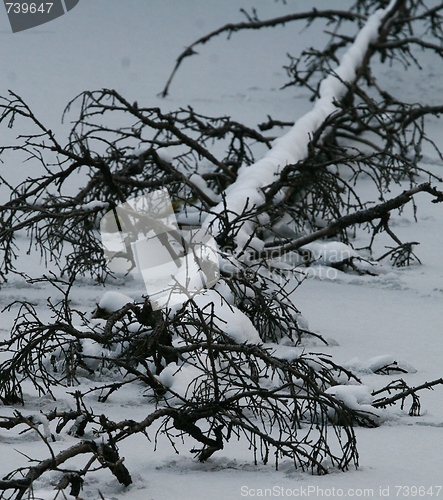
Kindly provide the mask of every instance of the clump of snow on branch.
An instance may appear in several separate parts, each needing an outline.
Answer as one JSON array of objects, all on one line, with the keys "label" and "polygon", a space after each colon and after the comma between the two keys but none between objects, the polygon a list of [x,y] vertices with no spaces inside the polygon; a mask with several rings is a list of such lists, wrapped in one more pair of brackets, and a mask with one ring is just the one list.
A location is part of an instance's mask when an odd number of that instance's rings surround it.
[{"label": "clump of snow on branch", "polygon": [[325,265],[337,264],[355,258],[360,259],[361,257],[357,252],[348,245],[340,242],[331,242],[327,243],[317,242],[313,242],[303,246],[302,249],[310,252],[310,256],[312,261],[318,264]]},{"label": "clump of snow on branch", "polygon": [[348,408],[377,416],[381,413],[372,406],[373,398],[370,388],[365,385],[337,385],[327,389],[324,393],[334,396],[334,398],[345,404]]},{"label": "clump of snow on branch", "polygon": [[112,313],[117,311],[126,305],[126,304],[134,302],[134,300],[128,296],[119,292],[115,291],[110,291],[105,293],[98,304],[99,308],[107,312],[108,313]]},{"label": "clump of snow on branch", "polygon": [[227,335],[238,344],[248,343],[249,344],[261,344],[262,342],[259,334],[250,319],[241,311],[236,307],[230,304],[213,290],[207,290],[205,293],[195,297],[195,302],[201,311],[209,307],[214,308],[214,326]]}]

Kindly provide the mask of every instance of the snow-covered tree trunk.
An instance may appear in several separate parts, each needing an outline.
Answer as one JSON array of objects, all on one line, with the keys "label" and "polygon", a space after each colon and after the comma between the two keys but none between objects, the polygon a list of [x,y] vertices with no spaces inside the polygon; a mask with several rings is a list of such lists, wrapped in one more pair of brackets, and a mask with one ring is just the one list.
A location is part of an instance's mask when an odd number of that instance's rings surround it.
[{"label": "snow-covered tree trunk", "polygon": [[[330,116],[338,110],[336,103],[342,100],[358,77],[360,68],[369,61],[371,44],[378,41],[383,28],[396,13],[404,1],[392,0],[385,9],[380,9],[370,16],[350,47],[343,56],[338,67],[321,82],[319,89],[319,97],[312,109],[296,121],[290,130],[275,141],[273,147],[259,160],[251,165],[245,165],[240,168],[236,180],[225,191],[223,201],[215,207],[205,221],[205,225],[216,235],[222,230],[219,214],[225,212],[225,220],[231,220],[251,211],[265,202],[263,188],[275,182],[284,167],[302,161],[307,157],[309,145],[313,136]],[[255,224],[250,220],[246,220],[235,236],[236,247],[241,250],[248,244],[255,250],[262,250],[263,242],[256,238],[251,238]]]}]

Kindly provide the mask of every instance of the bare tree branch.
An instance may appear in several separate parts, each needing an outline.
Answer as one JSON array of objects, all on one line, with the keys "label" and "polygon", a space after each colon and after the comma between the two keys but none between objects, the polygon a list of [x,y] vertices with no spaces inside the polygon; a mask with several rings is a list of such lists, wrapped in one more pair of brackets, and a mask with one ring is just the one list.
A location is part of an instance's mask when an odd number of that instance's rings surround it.
[{"label": "bare tree branch", "polygon": [[365,19],[364,17],[350,11],[332,10],[322,10],[312,9],[312,11],[300,13],[296,13],[262,21],[258,19],[251,20],[235,24],[229,23],[200,38],[187,47],[177,58],[174,68],[164,88],[160,94],[163,98],[169,94],[169,89],[173,79],[184,59],[198,53],[194,50],[196,46],[205,44],[213,38],[223,33],[228,33],[228,39],[233,33],[244,30],[256,30],[268,27],[273,27],[286,24],[293,21],[305,20],[310,24],[316,19],[325,19],[337,22],[337,20],[348,20],[352,21]]},{"label": "bare tree branch", "polygon": [[443,192],[433,188],[429,183],[425,183],[405,191],[396,197],[370,208],[362,210],[339,218],[332,221],[327,227],[280,246],[273,245],[256,255],[261,258],[267,258],[277,254],[282,255],[288,252],[301,248],[301,247],[319,239],[333,236],[346,228],[385,217],[390,212],[401,207],[411,201],[413,196],[420,192],[426,192],[435,197],[433,203],[443,202]]}]

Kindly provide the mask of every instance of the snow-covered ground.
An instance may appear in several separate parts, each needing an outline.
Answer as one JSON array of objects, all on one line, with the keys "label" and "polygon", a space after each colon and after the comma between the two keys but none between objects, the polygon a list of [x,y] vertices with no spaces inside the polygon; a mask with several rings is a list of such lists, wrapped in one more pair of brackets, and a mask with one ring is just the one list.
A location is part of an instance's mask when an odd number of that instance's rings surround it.
[{"label": "snow-covered ground", "polygon": [[[189,105],[205,115],[232,115],[234,119],[252,126],[267,119],[296,120],[312,107],[304,94],[292,88],[278,90],[287,80],[282,66],[287,63],[286,52],[296,54],[304,47],[321,42],[320,29],[302,30],[303,24],[233,35],[229,42],[222,36],[199,48],[200,54],[185,61],[165,100],[158,96],[181,49],[204,34],[228,22],[242,19],[238,8],[255,6],[263,18],[290,12],[292,5],[268,0],[183,0],[82,0],[69,14],[31,31],[12,35],[5,15],[0,11],[2,50],[0,78],[2,95],[9,88],[21,96],[47,126],[58,134],[66,133],[67,125],[59,124],[64,105],[80,91],[114,87],[129,100],[170,110]],[[412,418],[393,410],[388,420],[377,429],[357,429],[360,469],[318,477],[297,471],[285,464],[276,472],[272,464],[256,466],[245,442],[232,442],[203,465],[194,459],[186,444],[177,455],[165,439],[154,453],[154,444],[138,438],[122,442],[121,453],[135,483],[125,490],[107,473],[99,473],[97,482],[86,482],[82,498],[98,498],[99,489],[107,499],[139,500],[152,499],[233,499],[260,496],[317,498],[335,496],[375,498],[417,496],[442,498],[443,386],[436,386],[433,391],[421,391],[422,416]],[[443,377],[442,303],[443,299],[443,206],[431,204],[429,196],[417,196],[417,223],[409,205],[401,216],[393,214],[393,227],[401,240],[421,242],[415,250],[423,264],[400,269],[382,268],[378,276],[356,276],[341,273],[310,275],[292,296],[312,330],[333,341],[326,347],[315,347],[356,372],[371,390],[380,388],[397,375],[376,375],[373,366],[390,358],[410,369],[402,377],[412,386]],[[385,69],[393,91],[435,104],[440,97],[443,68],[425,59],[422,72],[403,73],[397,68]],[[42,441],[28,433],[20,435],[0,431],[0,477],[27,461],[21,452],[35,458],[48,456]],[[54,293],[43,286],[27,285],[14,278],[0,289],[1,308],[15,300],[32,300],[43,312],[47,296]],[[135,391],[118,393],[103,409],[118,418],[142,418],[147,414],[144,398]],[[91,311],[102,298],[105,290],[86,281],[71,293],[77,307]],[[30,175],[27,165],[8,164],[6,155],[1,169],[12,182]],[[22,411],[25,415],[54,406],[50,399],[30,397]],[[6,336],[14,317],[14,310],[0,314],[0,335]],[[47,478],[36,493],[36,498],[53,499],[55,493]],[[426,166],[443,175],[443,165],[429,152]],[[439,142],[443,130],[437,119],[431,121],[430,136]],[[23,261],[30,273],[38,266],[38,254]],[[119,291],[136,299],[141,290],[127,286]],[[365,395],[347,392],[344,396],[366,405]],[[380,255],[391,241],[380,239],[375,249]],[[53,446],[55,450],[64,448],[63,440]],[[3,407],[0,414],[10,414],[11,408]],[[326,6],[329,2],[316,0],[315,5]],[[66,404],[63,399],[56,404],[61,408]]]}]

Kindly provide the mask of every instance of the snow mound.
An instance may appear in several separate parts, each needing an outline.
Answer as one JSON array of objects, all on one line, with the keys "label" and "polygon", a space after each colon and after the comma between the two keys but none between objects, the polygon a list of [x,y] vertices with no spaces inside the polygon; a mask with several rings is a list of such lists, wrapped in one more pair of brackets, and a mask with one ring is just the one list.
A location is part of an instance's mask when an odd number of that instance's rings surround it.
[{"label": "snow mound", "polygon": [[341,242],[330,242],[324,243],[316,241],[303,246],[301,250],[307,250],[310,254],[311,258],[316,264],[323,265],[331,265],[340,263],[354,258],[361,259],[361,256],[351,247]]},{"label": "snow mound", "polygon": [[221,296],[213,290],[208,290],[194,299],[195,303],[202,310],[209,306],[214,307],[214,326],[226,334],[237,343],[241,344],[245,343],[258,344],[262,343],[260,336],[250,319],[241,311],[236,307],[230,304]]},{"label": "snow mound", "polygon": [[190,183],[195,186],[214,202],[219,203],[221,200],[221,196],[216,194],[212,189],[210,189],[206,181],[197,173],[193,173],[189,178]]},{"label": "snow mound", "polygon": [[352,410],[370,414],[371,419],[378,418],[381,416],[381,412],[372,406],[373,398],[370,388],[365,385],[339,385],[328,388],[324,393],[331,395],[336,399],[342,402],[347,407]]},{"label": "snow mound", "polygon": [[104,294],[99,303],[99,308],[109,313],[113,313],[113,312],[117,311],[126,305],[126,304],[134,302],[134,300],[128,296],[119,292],[113,291],[109,291]]},{"label": "snow mound", "polygon": [[417,370],[410,364],[401,360],[397,360],[393,355],[388,354],[373,357],[366,361],[362,361],[358,358],[355,358],[343,364],[344,367],[354,372],[367,373],[375,373],[386,374],[386,373],[398,371],[406,373],[416,373]]}]

